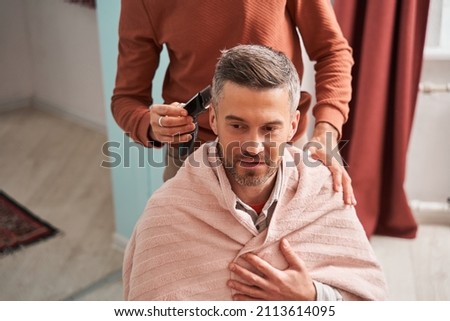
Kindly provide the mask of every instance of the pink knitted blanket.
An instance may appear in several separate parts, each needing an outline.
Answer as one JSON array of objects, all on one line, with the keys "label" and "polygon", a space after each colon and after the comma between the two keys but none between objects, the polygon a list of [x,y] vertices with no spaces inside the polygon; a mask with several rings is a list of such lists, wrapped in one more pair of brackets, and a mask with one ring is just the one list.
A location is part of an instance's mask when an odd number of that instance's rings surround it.
[{"label": "pink knitted blanket", "polygon": [[287,264],[279,249],[279,240],[284,236],[304,261],[313,279],[336,288],[345,299],[380,300],[386,299],[386,286],[384,276],[353,207],[344,206],[341,193],[333,193],[330,173],[325,166],[306,166],[302,159],[303,153],[294,147],[285,150],[284,163],[285,179],[282,196],[279,200],[269,226],[264,232],[258,233],[249,215],[235,209],[236,196],[232,191],[223,168],[215,155],[215,143],[208,143],[199,148],[186,162],[175,177],[164,184],[149,200],[142,216],[136,226],[126,250],[123,269],[124,295],[126,300],[230,300],[233,293],[226,285],[228,279],[237,277],[227,269],[230,262],[235,261],[244,266],[248,266],[240,257],[243,253],[254,252],[277,268],[286,268]]}]

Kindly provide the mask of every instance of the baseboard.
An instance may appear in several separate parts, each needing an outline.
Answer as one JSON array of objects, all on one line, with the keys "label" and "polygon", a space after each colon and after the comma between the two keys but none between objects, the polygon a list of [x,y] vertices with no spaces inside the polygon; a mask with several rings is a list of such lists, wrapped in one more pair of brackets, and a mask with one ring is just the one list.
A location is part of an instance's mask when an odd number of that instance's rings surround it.
[{"label": "baseboard", "polygon": [[0,101],[0,112],[6,112],[22,108],[30,107],[45,111],[74,122],[82,126],[89,128],[106,135],[107,132],[105,123],[101,123],[88,118],[77,115],[66,110],[60,107],[54,105],[45,101],[31,97],[27,97],[25,98],[21,98],[14,100]]},{"label": "baseboard", "polygon": [[22,108],[30,107],[32,104],[32,99],[31,97],[27,97],[25,98],[20,98],[15,100],[9,101],[0,101],[0,112],[5,112],[14,110]]},{"label": "baseboard", "polygon": [[417,200],[410,200],[409,204],[419,224],[431,224],[446,225],[450,226],[450,204],[446,202],[432,202]]},{"label": "baseboard", "polygon": [[129,239],[117,233],[114,233],[113,246],[116,250],[123,252],[124,252],[129,240]]},{"label": "baseboard", "polygon": [[77,115],[45,101],[38,99],[32,99],[32,104],[31,102],[32,107],[40,110],[48,112],[63,118],[67,119],[83,126],[89,128],[106,135],[106,125],[93,120],[88,118]]}]

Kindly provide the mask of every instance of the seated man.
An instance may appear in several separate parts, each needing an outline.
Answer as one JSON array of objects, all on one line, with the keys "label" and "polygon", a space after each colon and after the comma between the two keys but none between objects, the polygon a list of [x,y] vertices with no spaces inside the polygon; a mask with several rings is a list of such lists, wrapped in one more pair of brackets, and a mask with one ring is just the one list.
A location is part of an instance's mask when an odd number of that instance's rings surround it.
[{"label": "seated man", "polygon": [[342,201],[342,194],[333,191],[331,175],[327,168],[304,155],[302,151],[287,144],[297,129],[300,114],[296,109],[300,91],[299,78],[294,66],[285,55],[262,46],[242,45],[224,52],[216,67],[212,88],[212,107],[210,111],[210,125],[218,137],[216,141],[204,144],[189,157],[178,174],[152,195],[134,231],[126,250],[123,271],[125,299],[132,300],[381,300],[386,298],[385,279],[353,207],[345,206]]}]

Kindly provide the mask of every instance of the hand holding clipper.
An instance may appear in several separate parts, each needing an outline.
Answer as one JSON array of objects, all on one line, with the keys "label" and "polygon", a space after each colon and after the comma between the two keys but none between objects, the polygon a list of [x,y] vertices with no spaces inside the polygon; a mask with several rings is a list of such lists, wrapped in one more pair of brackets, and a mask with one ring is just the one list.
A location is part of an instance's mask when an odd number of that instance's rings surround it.
[{"label": "hand holding clipper", "polygon": [[208,86],[193,97],[185,104],[184,108],[188,111],[188,115],[190,115],[193,119],[193,121],[196,126],[195,131],[191,132],[192,138],[189,142],[184,143],[180,143],[178,146],[180,158],[184,158],[192,152],[194,147],[195,142],[197,138],[198,130],[197,116],[205,111],[209,108],[209,104],[211,99],[211,88],[212,87]]}]

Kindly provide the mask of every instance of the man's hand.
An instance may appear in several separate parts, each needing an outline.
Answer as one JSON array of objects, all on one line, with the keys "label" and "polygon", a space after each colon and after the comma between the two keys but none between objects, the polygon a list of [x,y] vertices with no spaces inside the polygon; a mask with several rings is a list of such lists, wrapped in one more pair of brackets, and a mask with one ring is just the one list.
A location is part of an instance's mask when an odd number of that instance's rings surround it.
[{"label": "man's hand", "polygon": [[303,261],[299,258],[290,246],[286,239],[280,240],[280,250],[289,265],[285,270],[276,269],[267,262],[254,254],[247,254],[242,257],[246,261],[262,274],[262,276],[256,274],[242,267],[235,263],[231,263],[229,267],[231,271],[243,279],[245,283],[234,280],[228,280],[227,285],[240,293],[233,295],[233,300],[241,301],[250,300],[268,300],[272,301],[303,300],[316,300],[316,290]]},{"label": "man's hand", "polygon": [[333,126],[324,122],[316,124],[313,135],[310,141],[305,145],[304,149],[310,151],[313,159],[319,160],[328,167],[332,174],[333,184],[333,188],[336,193],[343,189],[343,193],[344,203],[348,205],[354,205],[358,204],[354,195],[350,177],[343,165],[343,161],[339,153],[337,140],[338,132]]},{"label": "man's hand", "polygon": [[188,115],[187,111],[183,108],[181,108],[183,105],[179,103],[173,103],[170,105],[155,104],[150,107],[150,128],[149,132],[151,139],[163,143],[177,143],[190,141],[192,137],[189,133],[195,129],[195,125],[192,117]]}]

